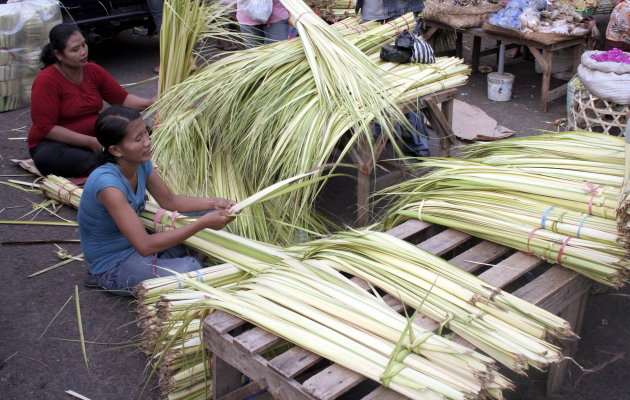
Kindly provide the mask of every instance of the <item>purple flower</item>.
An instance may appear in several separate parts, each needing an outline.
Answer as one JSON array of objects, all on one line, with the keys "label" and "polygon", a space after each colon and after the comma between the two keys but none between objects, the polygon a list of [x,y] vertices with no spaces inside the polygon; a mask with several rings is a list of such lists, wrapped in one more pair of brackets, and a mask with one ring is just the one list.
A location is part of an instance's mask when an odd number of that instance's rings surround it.
[{"label": "purple flower", "polygon": [[616,48],[612,48],[614,49],[608,51],[597,54],[594,54],[589,57],[599,62],[610,62],[625,63],[630,64],[630,54],[622,52],[622,51]]}]

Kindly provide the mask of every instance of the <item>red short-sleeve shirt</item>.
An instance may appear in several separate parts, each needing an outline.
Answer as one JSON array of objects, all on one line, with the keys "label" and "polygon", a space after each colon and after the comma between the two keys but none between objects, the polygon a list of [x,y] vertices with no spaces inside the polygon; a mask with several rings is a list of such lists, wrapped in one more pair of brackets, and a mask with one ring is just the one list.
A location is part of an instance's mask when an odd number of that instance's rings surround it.
[{"label": "red short-sleeve shirt", "polygon": [[28,147],[32,148],[43,142],[46,136],[55,125],[61,126],[82,134],[94,136],[94,126],[104,101],[112,105],[122,105],[128,94],[104,68],[92,63],[87,63],[83,68],[83,82],[79,85],[71,82],[53,65],[47,67],[38,74],[32,86],[31,104],[30,109],[31,113],[32,125],[28,135]]}]

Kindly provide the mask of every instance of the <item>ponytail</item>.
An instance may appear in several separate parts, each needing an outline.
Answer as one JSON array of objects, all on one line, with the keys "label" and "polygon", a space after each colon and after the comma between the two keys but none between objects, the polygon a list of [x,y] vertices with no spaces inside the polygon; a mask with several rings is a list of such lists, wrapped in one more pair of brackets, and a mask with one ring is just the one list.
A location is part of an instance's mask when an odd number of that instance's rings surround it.
[{"label": "ponytail", "polygon": [[50,43],[47,43],[42,49],[39,58],[40,62],[44,65],[42,69],[54,64],[58,61],[54,54],[52,49]]}]

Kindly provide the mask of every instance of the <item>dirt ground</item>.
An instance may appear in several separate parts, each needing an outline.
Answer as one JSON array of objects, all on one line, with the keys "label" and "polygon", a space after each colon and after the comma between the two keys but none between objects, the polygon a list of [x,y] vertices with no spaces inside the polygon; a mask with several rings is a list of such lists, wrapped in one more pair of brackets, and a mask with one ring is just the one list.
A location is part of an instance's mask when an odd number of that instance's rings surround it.
[{"label": "dirt ground", "polygon": [[[147,383],[144,375],[147,359],[135,346],[140,330],[135,326],[134,301],[95,290],[87,290],[81,285],[87,270],[83,262],[73,262],[32,278],[27,276],[59,262],[54,244],[25,245],[3,244],[0,248],[0,318],[0,399],[68,399],[65,390],[73,390],[93,400],[158,399],[154,379]],[[573,366],[562,392],[552,398],[559,400],[628,399],[630,391],[630,361],[625,355],[630,348],[629,301],[630,289],[608,290],[591,295],[588,302],[576,362],[589,372],[585,373]],[[506,69],[517,75],[512,101],[494,102],[487,99],[485,74],[473,74],[467,86],[459,88],[459,99],[479,106],[503,125],[516,130],[518,135],[535,135],[542,129],[555,129],[546,122],[565,117],[564,100],[553,101],[548,113],[539,113],[537,104],[540,90],[540,76],[534,73],[533,61],[520,59],[508,62]],[[151,70],[157,63],[158,40],[133,35],[126,31],[113,41],[91,49],[90,59],[106,67],[120,83],[138,82],[153,77]],[[28,153],[24,139],[30,123],[29,109],[23,109],[0,114],[0,180],[33,180],[9,160],[28,158]],[[78,239],[78,228],[0,224],[0,241]],[[0,220],[15,220],[32,210],[32,205],[42,202],[43,196],[26,193],[7,185],[0,185]],[[346,182],[333,182],[325,191],[322,204],[342,220],[350,220],[353,194]],[[544,374],[532,373],[529,379],[517,378],[518,388],[506,396],[510,399],[544,399]],[[87,365],[82,357],[74,296],[78,287],[84,335],[87,341]],[[129,88],[131,93],[149,97],[155,94],[156,80]],[[81,254],[79,244],[61,243],[61,247],[72,255]],[[64,208],[60,215],[76,221],[76,211]],[[54,220],[45,212],[40,212],[35,220]],[[482,62],[493,66],[494,60],[487,56]],[[432,152],[436,151],[437,142],[432,141]]]}]

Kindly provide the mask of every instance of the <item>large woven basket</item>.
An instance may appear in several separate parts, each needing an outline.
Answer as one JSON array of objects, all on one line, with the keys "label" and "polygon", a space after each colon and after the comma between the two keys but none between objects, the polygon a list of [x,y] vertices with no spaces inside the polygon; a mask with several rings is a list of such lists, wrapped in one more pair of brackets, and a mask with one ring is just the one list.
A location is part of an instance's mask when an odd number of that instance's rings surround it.
[{"label": "large woven basket", "polygon": [[492,14],[500,10],[501,4],[487,4],[476,6],[464,6],[454,5],[449,1],[441,2],[438,0],[425,0],[425,8],[423,11],[423,16],[425,20],[439,22],[457,29],[463,29],[482,26],[483,22]]},{"label": "large woven basket", "polygon": [[625,127],[628,122],[626,114],[630,109],[629,105],[620,105],[600,98],[595,96],[591,93],[582,85],[578,84],[574,89],[570,114],[568,117],[568,130],[584,130],[615,135],[623,134]]}]

